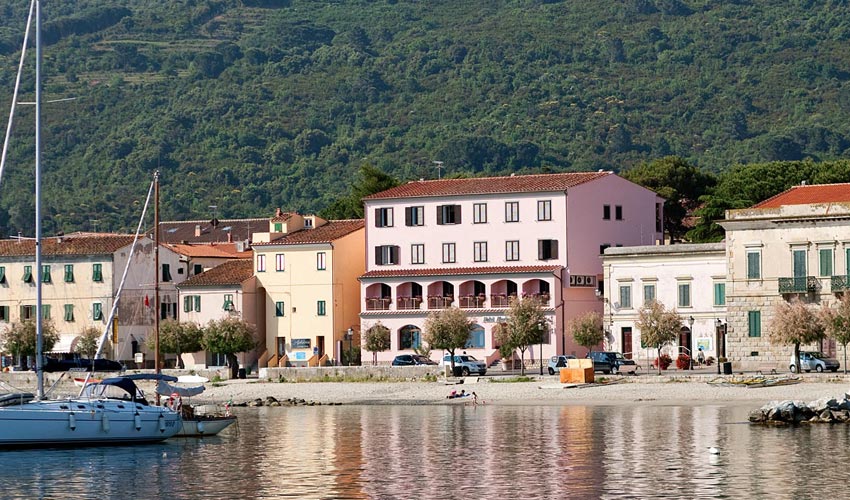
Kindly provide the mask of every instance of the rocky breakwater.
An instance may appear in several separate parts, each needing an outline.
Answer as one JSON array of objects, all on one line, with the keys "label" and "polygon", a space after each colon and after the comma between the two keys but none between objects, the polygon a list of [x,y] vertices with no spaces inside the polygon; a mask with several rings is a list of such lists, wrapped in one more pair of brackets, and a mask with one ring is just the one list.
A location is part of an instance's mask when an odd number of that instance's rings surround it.
[{"label": "rocky breakwater", "polygon": [[[269,407],[290,406],[318,406],[323,405],[323,403],[314,401],[309,401],[297,398],[291,398],[282,400],[278,400],[275,398],[270,396],[263,399],[259,398],[249,401],[238,403],[234,403],[233,406],[250,407],[261,407],[265,406]],[[324,403],[324,405],[338,405],[341,403]]]},{"label": "rocky breakwater", "polygon": [[807,403],[799,401],[790,401],[772,402],[758,409],[751,411],[749,415],[749,421],[756,424],[773,425],[803,424],[814,423],[850,423],[850,399],[845,398],[841,400],[833,398],[824,398]]}]

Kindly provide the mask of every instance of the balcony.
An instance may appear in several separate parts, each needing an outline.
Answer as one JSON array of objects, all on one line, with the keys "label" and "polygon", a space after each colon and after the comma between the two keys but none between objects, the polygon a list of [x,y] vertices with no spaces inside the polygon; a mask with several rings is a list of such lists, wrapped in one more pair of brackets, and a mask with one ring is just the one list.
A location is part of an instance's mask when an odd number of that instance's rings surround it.
[{"label": "balcony", "polygon": [[492,294],[490,297],[490,303],[492,308],[505,308],[510,307],[510,301],[516,297],[515,294],[508,295],[502,294]]},{"label": "balcony", "polygon": [[835,276],[831,276],[831,291],[835,293],[841,292],[845,292],[850,291],[850,276],[846,275],[837,275]]},{"label": "balcony", "polygon": [[366,311],[373,311],[390,310],[391,298],[387,297],[368,297],[366,300]]},{"label": "balcony", "polygon": [[454,299],[450,294],[446,296],[428,296],[428,309],[445,309],[450,307]]},{"label": "balcony", "polygon": [[463,296],[459,297],[460,303],[460,308],[483,308],[485,304],[486,297],[482,294],[478,295],[473,295]]},{"label": "balcony", "polygon": [[527,295],[527,297],[533,297],[537,299],[539,301],[542,306],[548,306],[550,302],[550,294],[548,293],[532,293]]},{"label": "balcony", "polygon": [[779,292],[783,294],[804,293],[815,292],[821,289],[820,281],[815,276],[807,276],[803,277],[778,278]]},{"label": "balcony", "polygon": [[418,297],[397,297],[397,310],[419,310],[422,302],[422,298],[417,296]]}]

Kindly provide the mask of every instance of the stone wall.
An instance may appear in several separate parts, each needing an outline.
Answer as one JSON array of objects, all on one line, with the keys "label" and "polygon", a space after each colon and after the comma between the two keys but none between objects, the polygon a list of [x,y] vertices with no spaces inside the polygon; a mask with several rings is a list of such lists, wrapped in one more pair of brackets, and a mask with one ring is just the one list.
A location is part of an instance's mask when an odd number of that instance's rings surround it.
[{"label": "stone wall", "polygon": [[349,379],[404,380],[421,378],[427,375],[439,376],[443,375],[443,367],[431,365],[425,366],[397,366],[383,365],[373,366],[339,366],[294,368],[296,367],[282,368],[260,368],[259,377],[262,381],[267,379],[276,380],[282,377],[288,381],[301,380],[305,381],[320,380],[327,378],[344,378]]}]

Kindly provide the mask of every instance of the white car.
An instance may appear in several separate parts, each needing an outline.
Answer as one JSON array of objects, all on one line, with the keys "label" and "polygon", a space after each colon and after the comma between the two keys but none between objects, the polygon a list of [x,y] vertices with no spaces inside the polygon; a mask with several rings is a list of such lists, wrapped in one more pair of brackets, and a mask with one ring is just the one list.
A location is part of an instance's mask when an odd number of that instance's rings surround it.
[{"label": "white car", "polygon": [[[473,373],[480,375],[485,375],[487,370],[486,364],[470,355],[454,355],[454,366],[459,367],[463,376],[467,376]],[[451,355],[445,355],[442,359],[440,365],[443,366],[451,366]]]},{"label": "white car", "polygon": [[[821,352],[807,351],[800,351],[800,369],[807,372],[814,370],[818,372],[822,372],[827,370],[835,372],[839,369],[840,364],[836,359],[830,358]],[[791,372],[796,372],[795,360],[792,353],[789,367]]]}]

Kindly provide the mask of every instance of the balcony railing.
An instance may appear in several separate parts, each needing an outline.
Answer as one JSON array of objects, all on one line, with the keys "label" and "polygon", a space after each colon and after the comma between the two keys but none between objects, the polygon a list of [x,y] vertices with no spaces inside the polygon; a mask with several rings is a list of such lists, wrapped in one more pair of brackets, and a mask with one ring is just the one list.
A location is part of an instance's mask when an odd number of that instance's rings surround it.
[{"label": "balcony railing", "polygon": [[487,298],[483,295],[470,295],[468,296],[463,296],[459,297],[460,303],[460,308],[483,308]]},{"label": "balcony railing", "polygon": [[779,293],[805,293],[818,291],[821,287],[820,282],[815,276],[806,276],[804,277],[792,277],[788,278],[784,277],[778,279],[779,289]]},{"label": "balcony railing", "polygon": [[419,310],[422,302],[422,297],[397,297],[397,310]]},{"label": "balcony railing", "polygon": [[453,296],[428,296],[428,309],[445,309],[450,307],[453,301]]},{"label": "balcony railing", "polygon": [[517,296],[514,294],[508,295],[502,294],[491,294],[490,297],[490,303],[492,308],[505,308],[509,307],[512,299]]},{"label": "balcony railing", "polygon": [[391,298],[387,297],[370,297],[366,299],[366,310],[370,311],[377,310],[390,310]]},{"label": "balcony railing", "polygon": [[850,291],[850,276],[846,275],[836,275],[831,277],[831,292],[843,292]]},{"label": "balcony railing", "polygon": [[542,306],[548,306],[550,301],[550,294],[548,293],[532,293],[527,295],[527,297],[532,297],[537,298]]}]

